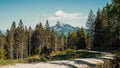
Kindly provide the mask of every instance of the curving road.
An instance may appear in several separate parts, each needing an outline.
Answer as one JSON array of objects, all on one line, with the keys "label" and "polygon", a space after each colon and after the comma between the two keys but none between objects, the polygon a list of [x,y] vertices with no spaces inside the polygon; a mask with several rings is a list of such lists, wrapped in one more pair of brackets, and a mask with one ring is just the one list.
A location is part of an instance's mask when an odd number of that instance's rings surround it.
[{"label": "curving road", "polygon": [[88,51],[90,52],[103,53],[104,55],[104,56],[93,58],[83,58],[71,60],[65,60],[57,61],[43,62],[37,63],[33,63],[19,64],[6,66],[0,67],[1,68],[86,68],[90,66],[96,66],[94,65],[104,63],[104,61],[109,59],[113,59],[113,57],[114,55],[110,53],[104,52],[92,51]]}]

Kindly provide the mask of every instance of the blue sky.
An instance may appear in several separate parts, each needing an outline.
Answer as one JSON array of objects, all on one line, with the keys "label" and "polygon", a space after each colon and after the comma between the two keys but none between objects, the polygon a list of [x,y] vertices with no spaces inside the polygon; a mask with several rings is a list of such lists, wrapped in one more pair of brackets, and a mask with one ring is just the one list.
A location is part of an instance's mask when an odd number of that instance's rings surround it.
[{"label": "blue sky", "polygon": [[43,26],[45,24],[46,20],[50,20],[49,21],[50,26],[56,25],[55,24],[57,20],[61,22],[69,24],[75,26],[81,27],[85,27],[85,24],[87,20],[87,15],[88,17],[89,12],[92,8],[95,14],[98,8],[101,8],[105,6],[107,2],[110,3],[111,3],[111,0],[0,0],[0,28],[1,30],[5,30],[9,28],[10,28],[11,25],[13,21],[16,21],[17,24],[21,18],[22,19],[24,24],[24,25],[31,26],[32,26],[33,29],[37,23],[42,22]]}]

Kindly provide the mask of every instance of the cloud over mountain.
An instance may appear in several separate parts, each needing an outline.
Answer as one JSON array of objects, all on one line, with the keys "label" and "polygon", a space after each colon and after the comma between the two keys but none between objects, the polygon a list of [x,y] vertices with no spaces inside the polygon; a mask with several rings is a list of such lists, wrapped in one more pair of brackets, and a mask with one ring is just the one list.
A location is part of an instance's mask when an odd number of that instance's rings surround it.
[{"label": "cloud over mountain", "polygon": [[80,15],[80,13],[66,13],[61,10],[59,10],[54,14],[58,17],[65,17],[70,18],[79,17]]},{"label": "cloud over mountain", "polygon": [[85,16],[81,13],[67,13],[61,10],[57,10],[59,11],[56,11],[53,17],[49,17],[48,20],[62,20],[75,19],[80,19],[87,18],[87,16]]}]

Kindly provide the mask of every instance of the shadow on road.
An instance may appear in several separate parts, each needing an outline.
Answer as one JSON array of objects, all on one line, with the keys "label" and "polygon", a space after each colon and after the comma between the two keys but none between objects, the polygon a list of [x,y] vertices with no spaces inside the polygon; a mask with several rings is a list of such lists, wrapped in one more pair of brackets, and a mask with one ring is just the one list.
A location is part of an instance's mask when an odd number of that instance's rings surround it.
[{"label": "shadow on road", "polygon": [[81,64],[85,65],[83,64],[90,66],[94,66],[96,65],[85,61],[79,60],[71,60],[76,64]]},{"label": "shadow on road", "polygon": [[70,68],[77,68],[77,67],[71,64],[70,64],[63,62],[61,63],[51,63],[49,64],[54,64],[67,66]]},{"label": "shadow on road", "polygon": [[[78,68],[80,63],[80,65],[86,65],[91,67],[96,65],[89,62],[81,60],[70,60],[66,62],[61,62],[63,61],[59,62],[50,62],[50,64],[55,64],[68,66],[70,68]],[[96,60],[96,62],[97,62],[97,61]],[[69,62],[69,63],[68,64],[68,62]],[[71,62],[73,63],[70,63]],[[77,65],[77,66],[76,67],[76,65]]]}]

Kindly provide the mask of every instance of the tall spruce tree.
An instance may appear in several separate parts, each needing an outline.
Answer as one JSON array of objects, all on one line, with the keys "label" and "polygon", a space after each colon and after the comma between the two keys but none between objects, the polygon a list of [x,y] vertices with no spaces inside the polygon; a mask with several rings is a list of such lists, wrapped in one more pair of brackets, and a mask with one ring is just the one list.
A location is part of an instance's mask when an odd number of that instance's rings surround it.
[{"label": "tall spruce tree", "polygon": [[95,16],[92,10],[90,10],[90,12],[88,16],[88,19],[86,25],[88,29],[88,33],[92,36],[94,35],[94,31],[95,23],[94,25],[95,21]]},{"label": "tall spruce tree", "polygon": [[26,48],[25,39],[26,39],[25,35],[25,31],[24,26],[22,20],[20,20],[20,21],[17,28],[16,27],[15,34],[15,53],[16,51],[15,55],[17,59],[22,58],[24,58],[26,53],[25,54]]},{"label": "tall spruce tree", "polygon": [[16,25],[15,21],[14,21],[10,29],[10,30],[7,31],[7,41],[9,45],[8,44],[9,55],[8,55],[10,59],[13,59],[14,57],[14,45],[15,47],[14,34],[16,29]]},{"label": "tall spruce tree", "polygon": [[32,44],[31,45],[32,38],[31,40],[33,31],[30,25],[28,32],[28,56],[31,56],[31,52]]},{"label": "tall spruce tree", "polygon": [[100,8],[99,10],[98,8],[97,15],[95,22],[95,27],[94,34],[95,32],[94,37],[94,42],[93,40],[94,45],[93,43],[94,46],[93,45],[94,48],[95,49],[99,49],[101,45],[102,41],[101,33],[102,27],[101,14]]},{"label": "tall spruce tree", "polygon": [[77,33],[78,35],[78,39],[79,37],[78,42],[77,49],[86,49],[86,42],[85,39],[86,37],[83,26],[80,30],[79,29]]},{"label": "tall spruce tree", "polygon": [[[88,15],[88,19],[86,25],[87,26],[87,32],[88,34],[87,34],[87,38],[86,39],[88,44],[87,46],[88,49],[91,49],[93,47],[92,45],[93,45],[93,40],[95,39],[93,37],[94,36],[94,28],[95,28],[95,15],[94,15],[94,12],[91,9],[89,15]],[[89,35],[89,36],[88,36]],[[91,37],[91,38],[90,37]],[[91,40],[91,41],[90,41]],[[88,42],[89,42],[89,43]]]}]

